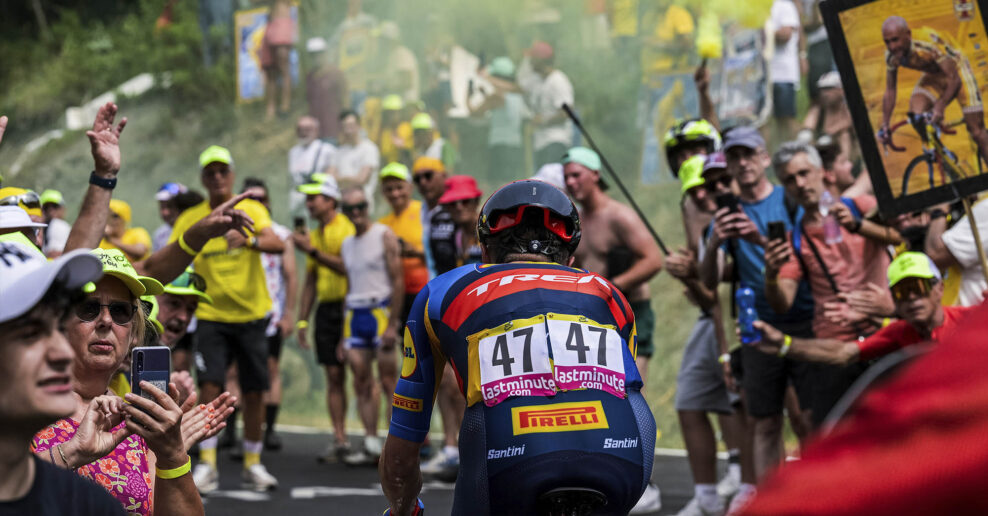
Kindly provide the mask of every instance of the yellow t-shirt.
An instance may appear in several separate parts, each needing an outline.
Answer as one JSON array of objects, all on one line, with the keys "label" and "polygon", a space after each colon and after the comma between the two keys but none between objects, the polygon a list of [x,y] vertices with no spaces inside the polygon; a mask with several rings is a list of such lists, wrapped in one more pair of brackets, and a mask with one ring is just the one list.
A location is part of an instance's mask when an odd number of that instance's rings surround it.
[{"label": "yellow t-shirt", "polygon": [[[144,228],[139,227],[127,228],[121,238],[122,243],[126,245],[143,244],[146,248],[145,253],[140,256],[136,256],[124,253],[132,263],[146,259],[151,255],[152,245],[152,241],[150,235]],[[99,248],[104,249],[120,249],[103,238],[99,244]]]},{"label": "yellow t-shirt", "polygon": [[[228,323],[243,323],[263,319],[272,307],[268,292],[260,252],[244,247],[229,250],[224,236],[209,240],[193,261],[195,271],[206,280],[208,293],[214,299],[212,304],[201,303],[195,314],[201,320]],[[176,221],[169,242],[174,242],[191,226],[208,215],[212,210],[207,200],[183,212]],[[245,199],[234,207],[245,212],[254,222],[255,234],[271,226],[270,215],[264,206],[255,200]]]},{"label": "yellow t-shirt", "polygon": [[[419,252],[423,252],[423,228],[421,216],[422,205],[421,201],[411,200],[408,207],[404,210],[400,216],[396,216],[393,212],[379,219],[380,223],[390,228],[406,245]],[[428,283],[429,277],[427,266],[422,258],[412,257],[403,257],[402,262],[404,274],[406,293],[417,293]]]},{"label": "yellow t-shirt", "polygon": [[[318,229],[310,234],[310,242],[314,248],[324,254],[340,256],[342,243],[345,238],[356,233],[354,226],[347,217],[341,214],[337,214],[330,223]],[[317,298],[320,303],[329,302],[338,302],[344,299],[348,289],[346,275],[337,272],[327,267],[319,266],[310,256],[306,263],[307,271],[315,268],[317,280],[316,286]]]}]

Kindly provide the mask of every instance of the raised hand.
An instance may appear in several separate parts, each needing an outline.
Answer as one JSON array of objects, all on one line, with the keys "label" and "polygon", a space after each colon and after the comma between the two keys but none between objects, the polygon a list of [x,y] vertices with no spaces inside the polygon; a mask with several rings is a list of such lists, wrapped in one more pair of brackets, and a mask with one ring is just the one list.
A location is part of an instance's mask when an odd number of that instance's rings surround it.
[{"label": "raised hand", "polygon": [[777,239],[769,242],[765,249],[765,264],[764,269],[766,278],[775,278],[784,264],[789,261],[792,254],[792,249],[787,239]]},{"label": "raised hand", "polygon": [[667,257],[666,256],[665,266],[667,271],[676,278],[682,280],[697,276],[697,266],[694,253],[690,250],[686,248],[681,247]]},{"label": "raised hand", "polygon": [[200,249],[210,239],[223,236],[230,230],[237,231],[246,238],[249,232],[253,231],[253,220],[244,212],[235,208],[236,204],[251,196],[250,192],[245,192],[235,196],[213,209],[211,213],[196,223],[187,230],[185,237],[186,242],[195,249]]},{"label": "raised hand", "polygon": [[121,162],[121,156],[119,146],[119,138],[127,123],[127,119],[123,118],[118,124],[114,125],[118,107],[114,103],[109,102],[100,108],[94,121],[92,129],[85,134],[89,138],[96,172],[102,175],[116,175],[120,168]]}]

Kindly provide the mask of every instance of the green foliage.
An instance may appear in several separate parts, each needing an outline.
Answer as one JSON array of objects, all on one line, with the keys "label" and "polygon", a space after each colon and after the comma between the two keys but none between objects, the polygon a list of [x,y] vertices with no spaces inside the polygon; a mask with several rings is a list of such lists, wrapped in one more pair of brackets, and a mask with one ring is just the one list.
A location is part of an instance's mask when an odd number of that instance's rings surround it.
[{"label": "green foliage", "polygon": [[231,100],[233,92],[233,65],[231,56],[208,70],[202,63],[202,36],[197,22],[195,2],[177,2],[171,25],[157,30],[155,24],[162,10],[162,0],[140,0],[133,3],[126,12],[115,15],[111,12],[104,18],[83,21],[75,10],[64,9],[52,24],[53,41],[46,45],[22,39],[10,43],[10,58],[24,65],[10,69],[10,78],[0,96],[0,111],[11,116],[20,126],[50,124],[60,117],[65,107],[79,104],[100,94],[141,73],[150,72],[170,83],[168,94],[178,106]]}]

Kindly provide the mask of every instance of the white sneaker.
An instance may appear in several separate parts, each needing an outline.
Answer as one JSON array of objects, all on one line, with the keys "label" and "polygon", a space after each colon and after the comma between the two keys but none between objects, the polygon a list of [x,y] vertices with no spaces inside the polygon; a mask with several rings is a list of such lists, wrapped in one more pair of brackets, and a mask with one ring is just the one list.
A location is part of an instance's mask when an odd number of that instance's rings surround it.
[{"label": "white sneaker", "polygon": [[218,481],[218,470],[213,466],[204,462],[199,462],[193,470],[193,480],[200,494],[205,495],[217,490],[219,486]]},{"label": "white sneaker", "polygon": [[717,494],[726,499],[735,495],[739,490],[741,482],[740,475],[734,475],[729,472],[717,483]]},{"label": "white sneaker", "polygon": [[661,502],[661,494],[659,488],[654,483],[649,483],[641,497],[629,514],[645,514],[659,511],[662,507]]},{"label": "white sneaker", "polygon": [[278,480],[268,472],[263,464],[257,463],[243,470],[242,475],[243,487],[249,489],[260,492],[271,490],[277,488],[278,484]]},{"label": "white sneaker", "polygon": [[738,492],[732,500],[728,508],[727,516],[736,515],[740,513],[749,502],[753,499],[757,492],[756,488],[745,490],[739,490]]},{"label": "white sneaker", "polygon": [[723,502],[721,501],[718,507],[711,510],[706,510],[701,507],[698,499],[694,496],[690,501],[676,516],[723,516],[725,512],[725,508]]},{"label": "white sneaker", "polygon": [[342,462],[349,466],[371,466],[376,465],[378,458],[371,455],[365,450],[361,449],[359,450],[351,451],[343,457]]},{"label": "white sneaker", "polygon": [[444,449],[440,449],[432,458],[420,466],[421,472],[426,475],[435,475],[457,471],[459,466],[459,456],[453,457],[446,454]]},{"label": "white sneaker", "polygon": [[380,457],[383,449],[382,438],[375,436],[367,436],[364,440],[364,447],[368,454],[374,457]]}]

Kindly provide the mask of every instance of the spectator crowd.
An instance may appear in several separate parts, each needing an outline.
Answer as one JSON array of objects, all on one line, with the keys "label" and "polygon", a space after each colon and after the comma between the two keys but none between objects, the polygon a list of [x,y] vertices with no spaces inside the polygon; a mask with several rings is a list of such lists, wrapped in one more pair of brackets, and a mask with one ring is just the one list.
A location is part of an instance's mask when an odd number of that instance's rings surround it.
[{"label": "spectator crowd", "polygon": [[[448,73],[444,48],[425,65],[403,44],[398,24],[373,18],[353,0],[334,34],[306,39],[305,114],[296,121],[297,142],[288,152],[284,171],[292,190],[281,200],[267,188],[268,177],[239,177],[236,158],[225,146],[209,145],[197,156],[201,185],[163,184],[156,194],[161,225],[152,232],[134,225],[133,205],[112,196],[116,182],[138,180],[120,164],[126,124],[112,103],[102,107],[88,133],[95,165],[76,220],[68,223],[62,192],[0,187],[0,369],[0,405],[9,442],[1,459],[34,483],[3,488],[0,510],[71,513],[59,500],[77,500],[76,514],[202,514],[202,498],[220,487],[217,452],[226,446],[242,456],[244,485],[260,492],[278,487],[277,472],[266,469],[261,453],[282,448],[276,427],[281,396],[279,356],[289,340],[314,354],[326,377],[326,399],[333,435],[319,461],[374,466],[382,452],[379,415],[388,419],[402,362],[402,338],[412,301],[431,279],[460,266],[485,263],[476,228],[485,193],[478,176],[500,184],[533,176],[565,191],[580,208],[582,237],[574,265],[605,277],[626,296],[636,318],[638,370],[646,383],[663,316],[652,311],[652,298],[681,294],[654,291],[649,284],[663,268],[683,286],[685,299],[698,308],[676,381],[675,405],[696,491],[681,515],[756,513],[787,493],[759,486],[791,456],[800,454],[783,440],[786,420],[802,446],[816,437],[857,380],[885,356],[946,338],[982,300],[986,284],[971,226],[988,235],[988,203],[976,203],[968,216],[954,202],[888,218],[880,214],[814,1],[775,0],[765,27],[774,49],[768,60],[773,116],[765,126],[721,123],[705,63],[694,71],[700,111],[670,125],[658,138],[670,169],[679,182],[684,245],[665,256],[637,213],[611,194],[601,155],[580,141],[563,106],[579,106],[572,81],[555,63],[556,47],[538,39],[517,59],[499,55],[476,72],[486,89],[465,115],[487,120],[487,171],[464,168]],[[289,2],[273,2],[265,48],[269,116],[292,110],[288,55],[298,37]],[[443,440],[423,446],[422,472],[449,481],[455,479],[464,398],[451,370],[437,391]],[[163,388],[140,384],[151,399],[133,395],[130,383],[131,351],[135,346],[166,346],[172,351],[172,380]],[[741,289],[752,290],[757,343],[742,346],[730,321],[738,315]],[[674,6],[660,14],[679,32],[693,32],[689,10]],[[355,448],[346,437],[346,419],[352,404],[365,433]],[[661,506],[659,486],[651,485],[633,513],[654,512]],[[718,434],[729,457],[726,473],[718,479]],[[809,107],[801,121],[796,98],[808,84]],[[291,222],[273,220],[271,205],[284,205]],[[243,442],[235,440],[239,415]],[[0,116],[0,139],[8,121]]]}]

